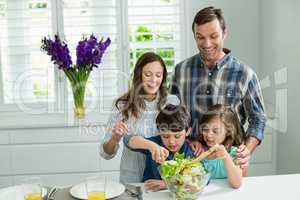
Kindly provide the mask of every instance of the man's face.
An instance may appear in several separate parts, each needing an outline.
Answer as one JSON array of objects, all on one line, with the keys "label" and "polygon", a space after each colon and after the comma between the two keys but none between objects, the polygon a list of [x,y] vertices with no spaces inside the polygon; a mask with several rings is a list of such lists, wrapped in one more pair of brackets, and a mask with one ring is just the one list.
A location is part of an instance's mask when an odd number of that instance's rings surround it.
[{"label": "man's face", "polygon": [[195,24],[194,27],[194,35],[200,54],[206,65],[210,66],[209,67],[213,65],[220,59],[225,55],[223,51],[224,40],[226,36],[226,30],[224,33],[219,22],[217,19],[213,20],[213,21],[200,25]]},{"label": "man's face", "polygon": [[160,131],[160,135],[163,143],[166,148],[170,151],[174,153],[179,152],[179,151],[184,143],[185,139],[188,134],[185,129],[184,130],[177,132],[173,132],[168,130],[164,131]]}]

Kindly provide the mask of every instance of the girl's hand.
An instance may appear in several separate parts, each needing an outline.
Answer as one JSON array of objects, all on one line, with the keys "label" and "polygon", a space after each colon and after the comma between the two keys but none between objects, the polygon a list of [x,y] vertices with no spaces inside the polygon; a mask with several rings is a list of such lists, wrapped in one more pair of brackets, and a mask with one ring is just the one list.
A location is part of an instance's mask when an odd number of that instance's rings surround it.
[{"label": "girl's hand", "polygon": [[166,189],[167,188],[166,183],[162,180],[148,179],[150,180],[145,181],[144,187],[145,185],[146,190],[154,191],[158,191],[164,189]]},{"label": "girl's hand", "polygon": [[121,140],[122,137],[128,133],[128,126],[123,122],[118,122],[112,129],[112,134],[111,139],[117,143]]},{"label": "girl's hand", "polygon": [[165,160],[168,156],[169,155],[169,151],[163,147],[160,146],[154,143],[152,143],[149,150],[150,150],[152,157],[152,159],[156,161],[157,163],[162,164],[163,160],[164,162]]},{"label": "girl's hand", "polygon": [[216,144],[217,148],[215,151],[215,156],[221,159],[224,159],[228,157],[226,156],[230,156],[229,155],[225,147],[223,146],[225,145],[217,145]]},{"label": "girl's hand", "polygon": [[217,144],[215,146],[216,148],[211,154],[206,157],[206,159],[210,160],[213,159],[217,158],[224,159],[229,155],[225,147],[223,146],[225,145],[221,145]]},{"label": "girl's hand", "polygon": [[202,145],[199,141],[193,141],[187,140],[187,142],[191,148],[192,150],[193,152],[194,150],[194,155],[197,157],[201,154],[203,150]]},{"label": "girl's hand", "polygon": [[249,162],[251,157],[251,154],[249,150],[246,145],[243,144],[239,146],[237,151],[235,155],[236,157],[241,158],[235,161],[236,165],[238,165],[243,169],[248,167],[249,166]]}]

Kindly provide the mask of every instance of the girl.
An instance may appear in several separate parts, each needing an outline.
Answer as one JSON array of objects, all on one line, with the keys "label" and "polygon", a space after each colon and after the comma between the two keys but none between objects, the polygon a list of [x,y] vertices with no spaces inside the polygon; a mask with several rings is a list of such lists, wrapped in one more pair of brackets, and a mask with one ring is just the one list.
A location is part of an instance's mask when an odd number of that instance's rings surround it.
[{"label": "girl", "polygon": [[210,174],[212,178],[224,178],[228,177],[228,181],[233,188],[239,188],[242,182],[242,176],[246,176],[247,169],[242,169],[237,165],[234,162],[237,158],[233,156],[236,152],[238,148],[236,147],[242,144],[243,133],[241,128],[236,114],[228,107],[218,104],[211,107],[206,114],[204,114],[200,122],[200,142],[205,145],[206,148],[209,148],[213,146],[217,146],[217,149],[206,159],[201,162]]},{"label": "girl", "polygon": [[[105,137],[101,144],[100,152],[102,157],[109,160],[115,156],[119,148],[119,141],[126,135],[137,135],[147,137],[158,135],[155,120],[158,113],[166,102],[174,104],[179,104],[179,99],[175,96],[167,96],[166,80],[167,72],[165,64],[160,56],[151,52],[149,52],[142,55],[138,60],[135,66],[134,71],[132,85],[126,93],[117,99],[107,125],[107,128]],[[120,182],[140,182],[142,181],[145,164],[145,156],[137,152],[130,151],[126,146],[123,149],[120,166]]]}]

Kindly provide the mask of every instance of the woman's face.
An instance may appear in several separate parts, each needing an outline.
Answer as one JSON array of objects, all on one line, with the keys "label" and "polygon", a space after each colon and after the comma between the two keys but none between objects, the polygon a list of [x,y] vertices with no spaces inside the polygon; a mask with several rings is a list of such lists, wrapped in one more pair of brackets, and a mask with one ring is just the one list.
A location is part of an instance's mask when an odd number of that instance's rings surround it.
[{"label": "woman's face", "polygon": [[142,72],[142,79],[143,89],[146,95],[151,96],[156,95],[156,94],[159,89],[163,79],[163,68],[159,61],[155,61],[150,63],[149,63],[144,66]]},{"label": "woman's face", "polygon": [[215,145],[216,144],[222,144],[224,141],[226,137],[226,129],[224,123],[218,117],[214,117],[216,118],[213,118],[207,123],[202,126],[201,129],[203,136],[204,140],[209,148]]}]

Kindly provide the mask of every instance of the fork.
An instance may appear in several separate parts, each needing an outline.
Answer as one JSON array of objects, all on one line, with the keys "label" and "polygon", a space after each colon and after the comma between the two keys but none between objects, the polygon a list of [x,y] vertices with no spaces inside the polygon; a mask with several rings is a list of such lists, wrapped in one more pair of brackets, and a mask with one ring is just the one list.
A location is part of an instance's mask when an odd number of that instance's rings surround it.
[{"label": "fork", "polygon": [[58,188],[54,187],[52,187],[49,192],[47,196],[47,200],[54,200],[54,196],[58,190]]}]

